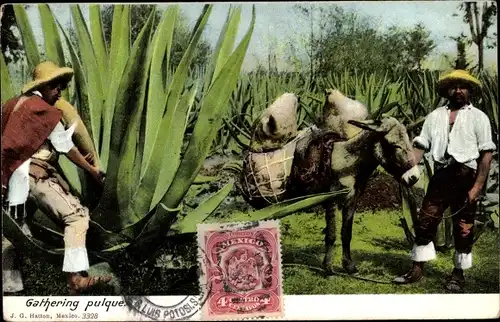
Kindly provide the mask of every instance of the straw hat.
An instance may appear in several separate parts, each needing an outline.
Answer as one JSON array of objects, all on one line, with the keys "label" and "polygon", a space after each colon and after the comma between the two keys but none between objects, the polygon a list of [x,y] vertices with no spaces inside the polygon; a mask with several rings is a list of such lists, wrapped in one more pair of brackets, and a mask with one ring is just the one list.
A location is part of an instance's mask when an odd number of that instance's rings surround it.
[{"label": "straw hat", "polygon": [[50,82],[56,79],[61,79],[62,82],[69,82],[74,74],[73,69],[66,67],[59,67],[54,63],[50,61],[46,61],[37,65],[33,72],[33,80],[29,82],[24,86],[22,90],[22,94],[26,93],[30,91],[34,90],[40,86]]},{"label": "straw hat", "polygon": [[443,97],[448,97],[448,90],[450,86],[459,82],[467,84],[471,89],[472,93],[478,93],[481,89],[481,85],[480,81],[465,70],[454,70],[440,77],[438,81],[437,88],[438,94]]}]

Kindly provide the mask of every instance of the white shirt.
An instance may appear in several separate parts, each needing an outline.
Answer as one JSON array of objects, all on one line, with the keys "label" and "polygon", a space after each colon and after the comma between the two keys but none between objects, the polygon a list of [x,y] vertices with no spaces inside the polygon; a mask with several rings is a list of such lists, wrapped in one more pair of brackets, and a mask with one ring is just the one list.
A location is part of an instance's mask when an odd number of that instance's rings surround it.
[{"label": "white shirt", "polygon": [[[29,193],[29,169],[31,158],[20,165],[13,173],[9,180],[9,185],[7,195],[7,199],[10,206],[13,206],[26,203]],[[71,125],[66,131],[61,122],[58,122],[54,129],[48,137],[55,150],[62,153],[67,153],[73,148],[74,144],[72,140],[72,136],[76,127],[76,122]],[[42,98],[41,92],[37,91],[32,92]]]},{"label": "white shirt", "polygon": [[486,114],[471,104],[469,104],[458,110],[454,124],[450,132],[449,126],[450,109],[446,106],[439,107],[429,114],[424,123],[420,135],[414,138],[413,142],[423,147],[426,152],[431,152],[434,161],[446,164],[448,160],[444,157],[446,152],[458,162],[462,163],[471,168],[477,169],[477,164],[476,159],[480,156],[480,151],[495,150],[496,147],[492,140],[490,120]]}]

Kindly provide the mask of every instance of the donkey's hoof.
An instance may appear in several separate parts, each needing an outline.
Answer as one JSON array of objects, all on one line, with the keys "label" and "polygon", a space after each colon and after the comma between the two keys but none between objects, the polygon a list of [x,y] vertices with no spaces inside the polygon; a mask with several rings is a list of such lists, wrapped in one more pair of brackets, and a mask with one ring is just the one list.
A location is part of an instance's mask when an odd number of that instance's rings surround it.
[{"label": "donkey's hoof", "polygon": [[331,268],[331,264],[326,264],[328,263],[323,262],[321,266],[324,272],[324,275],[328,277],[334,275],[334,272],[332,266]]},{"label": "donkey's hoof", "polygon": [[330,267],[326,268],[324,268],[324,274],[327,276],[331,276],[335,275],[335,274],[334,270]]},{"label": "donkey's hoof", "polygon": [[349,275],[350,274],[354,274],[358,272],[358,270],[355,264],[351,261],[343,261],[342,263],[343,267]]}]

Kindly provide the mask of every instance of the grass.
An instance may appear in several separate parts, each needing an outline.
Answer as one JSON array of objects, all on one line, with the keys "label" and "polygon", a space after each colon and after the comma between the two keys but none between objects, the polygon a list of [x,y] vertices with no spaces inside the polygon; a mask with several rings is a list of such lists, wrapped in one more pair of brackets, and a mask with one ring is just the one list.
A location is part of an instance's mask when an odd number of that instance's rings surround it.
[{"label": "grass", "polygon": [[[323,212],[292,215],[281,220],[283,276],[285,294],[427,294],[447,293],[443,283],[453,267],[453,250],[443,253],[438,253],[438,258],[426,266],[425,278],[419,283],[412,285],[381,284],[355,279],[348,276],[338,275],[324,277],[321,270],[315,270],[301,266],[288,266],[293,263],[319,268],[324,255],[323,232],[324,225]],[[397,211],[375,211],[356,214],[351,247],[352,256],[359,270],[359,276],[386,282],[390,281],[397,275],[403,273],[410,266],[409,247],[404,238],[403,230],[399,226]],[[194,294],[198,292],[195,266],[188,270],[168,270],[148,265],[136,267],[129,264],[124,258],[116,268],[116,275],[121,278],[122,294]],[[483,234],[473,248],[474,266],[466,272],[467,283],[465,293],[499,293],[499,248],[500,236],[497,231],[490,231]],[[35,295],[42,296],[67,294],[65,278],[61,271],[61,266],[38,260],[32,259],[21,268],[25,278],[25,290],[15,295]],[[335,272],[341,272],[340,216],[337,215],[337,239],[333,263]],[[180,254],[190,254],[195,251],[195,246],[190,240],[175,246]],[[92,291],[91,295],[109,295],[114,294],[113,286]],[[165,248],[172,251],[172,245]]]},{"label": "grass", "polygon": [[[438,254],[438,258],[427,264],[424,279],[418,283],[410,285],[382,284],[355,279],[349,276],[337,275],[325,278],[319,271],[304,267],[286,265],[292,263],[296,263],[320,268],[324,253],[323,234],[324,220],[322,214],[303,214],[288,217],[282,220],[282,257],[285,294],[426,294],[438,294],[447,292],[444,286],[446,278],[453,268],[453,250]],[[356,215],[351,246],[352,257],[360,272],[356,275],[385,282],[389,282],[396,276],[405,272],[411,265],[409,254],[410,250],[398,221],[399,217],[396,211],[362,212]],[[488,231],[482,235],[473,248],[473,267],[466,271],[466,293],[499,293],[499,235],[497,231]],[[337,214],[337,239],[334,252],[333,267],[336,272],[343,272],[341,265],[342,249],[340,239],[341,216]]]}]

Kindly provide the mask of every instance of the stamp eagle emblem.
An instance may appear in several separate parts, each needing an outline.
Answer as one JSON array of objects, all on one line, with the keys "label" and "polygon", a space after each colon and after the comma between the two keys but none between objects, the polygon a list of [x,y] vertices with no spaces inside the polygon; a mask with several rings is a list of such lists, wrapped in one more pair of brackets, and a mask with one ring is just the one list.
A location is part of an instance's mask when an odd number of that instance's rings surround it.
[{"label": "stamp eagle emblem", "polygon": [[202,315],[204,319],[242,318],[249,317],[283,317],[283,298],[280,237],[278,221],[263,221],[263,222],[216,224],[198,224],[198,243],[200,254],[199,261],[201,272],[200,285],[210,285],[210,291],[205,304],[202,309]]}]

